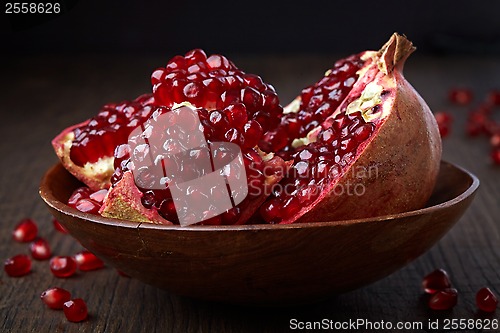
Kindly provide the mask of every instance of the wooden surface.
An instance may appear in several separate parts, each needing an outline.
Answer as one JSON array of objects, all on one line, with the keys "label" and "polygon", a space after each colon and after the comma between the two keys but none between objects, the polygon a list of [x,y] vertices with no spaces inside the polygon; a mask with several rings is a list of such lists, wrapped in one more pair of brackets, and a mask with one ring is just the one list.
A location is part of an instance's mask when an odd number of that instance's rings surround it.
[{"label": "wooden surface", "polygon": [[[326,319],[341,322],[363,319],[373,322],[422,322],[424,328],[421,332],[428,331],[428,321],[439,319],[442,328],[445,318],[468,319],[488,318],[500,320],[500,309],[492,315],[478,314],[474,300],[476,290],[487,285],[500,297],[500,167],[493,167],[489,160],[489,146],[485,138],[466,139],[463,131],[467,108],[447,105],[446,95],[449,88],[463,85],[473,88],[478,103],[491,88],[500,88],[500,58],[430,58],[417,55],[408,60],[406,75],[435,112],[447,108],[455,117],[451,136],[444,141],[444,159],[460,165],[475,173],[482,182],[475,201],[455,227],[431,250],[401,270],[374,284],[318,304],[277,309],[234,306],[186,299],[121,276],[111,266],[99,271],[82,273],[66,280],[52,277],[47,262],[34,262],[32,274],[21,278],[10,278],[0,271],[0,332],[280,332],[289,330],[291,319],[310,321]],[[82,247],[69,236],[60,234],[53,229],[50,215],[38,195],[38,186],[42,173],[57,160],[48,142],[63,128],[92,116],[103,103],[133,97],[149,90],[149,72],[166,62],[167,57],[117,56],[80,56],[74,57],[2,59],[0,67],[0,115],[0,149],[2,156],[0,167],[0,259],[28,252],[28,245],[11,241],[11,230],[22,217],[32,217],[38,222],[41,236],[48,238],[55,254],[72,255]],[[257,72],[276,87],[283,101],[291,100],[302,87],[315,81],[337,57],[315,56],[259,57],[241,56],[234,61],[247,72]],[[459,293],[458,305],[451,311],[436,313],[428,310],[420,286],[422,277],[436,268],[446,269]],[[78,324],[67,322],[62,312],[49,310],[41,303],[39,296],[42,291],[53,286],[63,287],[87,301],[90,317],[88,321]],[[310,284],[315,284],[315,277],[311,276]]]}]

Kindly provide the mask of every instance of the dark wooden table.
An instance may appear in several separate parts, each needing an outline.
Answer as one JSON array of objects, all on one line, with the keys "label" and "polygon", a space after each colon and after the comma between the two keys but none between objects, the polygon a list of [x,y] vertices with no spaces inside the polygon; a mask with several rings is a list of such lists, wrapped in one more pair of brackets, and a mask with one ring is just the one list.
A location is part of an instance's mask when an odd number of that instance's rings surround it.
[{"label": "dark wooden table", "polygon": [[[428,331],[429,320],[439,319],[442,327],[445,318],[456,319],[500,318],[500,309],[490,315],[479,314],[475,305],[475,294],[482,286],[489,286],[500,297],[500,167],[493,166],[489,160],[489,145],[485,137],[469,139],[463,134],[467,107],[451,107],[446,100],[448,88],[460,86],[470,87],[476,93],[475,104],[479,103],[491,88],[500,88],[500,59],[482,57],[434,58],[417,54],[407,62],[407,76],[434,111],[446,109],[453,113],[455,120],[450,137],[444,139],[444,159],[459,164],[476,174],[481,179],[481,187],[471,207],[453,229],[427,253],[403,269],[376,283],[319,304],[286,308],[254,308],[211,303],[182,298],[120,275],[110,266],[98,271],[82,273],[66,280],[53,277],[46,262],[34,262],[32,274],[19,278],[10,278],[1,269],[0,276],[0,332],[280,332],[289,330],[291,320],[310,321],[326,319],[341,322],[363,319],[374,323],[421,322],[424,329],[407,331]],[[28,245],[13,242],[10,231],[21,218],[32,217],[39,224],[40,234],[49,240],[55,254],[72,255],[82,247],[68,235],[60,234],[53,229],[50,215],[38,195],[38,184],[45,170],[57,161],[50,145],[50,139],[65,127],[90,117],[105,102],[131,98],[149,90],[149,72],[165,63],[168,57],[147,56],[59,56],[55,57],[3,59],[0,66],[0,149],[1,153],[0,174],[0,258],[4,259],[19,253],[27,253]],[[236,56],[234,61],[247,71],[260,73],[265,80],[274,84],[284,101],[291,100],[304,86],[313,82],[330,66],[336,57],[318,56]],[[450,273],[453,284],[459,291],[458,305],[451,311],[436,313],[428,310],[420,285],[422,277],[436,268],[444,268]],[[47,309],[39,299],[40,293],[53,285],[63,287],[87,301],[90,317],[86,322],[76,324],[66,321],[62,312]]]}]

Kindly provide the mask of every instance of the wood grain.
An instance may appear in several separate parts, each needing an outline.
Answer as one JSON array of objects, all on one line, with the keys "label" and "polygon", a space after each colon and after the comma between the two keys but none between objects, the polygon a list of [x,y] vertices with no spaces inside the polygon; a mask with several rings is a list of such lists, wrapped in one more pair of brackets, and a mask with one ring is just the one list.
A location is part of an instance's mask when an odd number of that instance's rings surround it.
[{"label": "wood grain", "polygon": [[[465,167],[480,178],[482,185],[473,203],[459,222],[436,246],[414,262],[384,279],[361,289],[312,305],[269,310],[255,307],[232,306],[183,298],[119,275],[109,267],[100,271],[81,273],[71,279],[57,279],[50,274],[47,262],[34,262],[33,271],[29,276],[13,279],[0,272],[0,332],[288,332],[291,318],[305,321],[328,319],[341,322],[359,318],[374,321],[419,321],[425,324],[431,319],[456,318],[500,318],[500,310],[489,316],[477,312],[473,296],[480,287],[487,286],[500,296],[500,168],[491,165],[488,158],[489,148],[486,138],[468,139],[463,134],[467,107],[450,107],[445,98],[450,87],[467,86],[474,89],[477,104],[491,88],[500,88],[500,59],[486,57],[446,58],[423,58],[416,55],[406,63],[406,76],[435,111],[448,109],[455,117],[451,136],[444,141],[444,159]],[[10,234],[13,227],[22,217],[32,217],[39,223],[40,235],[49,238],[55,254],[74,254],[82,248],[76,241],[53,230],[50,214],[38,196],[38,184],[45,170],[57,161],[50,147],[49,140],[65,127],[90,117],[105,102],[135,97],[149,89],[149,72],[167,60],[160,57],[77,56],[79,57],[2,59],[0,85],[2,93],[0,101],[0,149],[2,153],[0,203],[2,222],[0,226],[0,258],[6,258],[19,253],[27,253],[27,245],[12,242]],[[311,56],[238,57],[235,62],[248,71],[261,73],[266,81],[273,83],[284,100],[290,100],[302,87],[315,81],[337,57]],[[460,291],[459,304],[449,313],[432,313],[427,308],[420,287],[421,277],[436,268],[444,268],[450,273],[453,285]],[[61,312],[46,309],[39,299],[39,293],[51,286],[63,287],[87,301],[91,318],[80,325],[67,322]],[[315,277],[311,275],[309,283],[315,284]]]}]

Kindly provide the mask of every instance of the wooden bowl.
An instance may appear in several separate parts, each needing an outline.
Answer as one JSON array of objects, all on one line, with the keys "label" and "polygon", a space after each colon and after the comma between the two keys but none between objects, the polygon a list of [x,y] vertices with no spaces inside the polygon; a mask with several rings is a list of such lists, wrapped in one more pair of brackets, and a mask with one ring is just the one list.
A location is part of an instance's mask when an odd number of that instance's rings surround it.
[{"label": "wooden bowl", "polygon": [[81,184],[59,164],[48,170],[41,183],[40,194],[51,212],[80,243],[112,266],[139,280],[168,290],[176,294],[207,300],[256,305],[288,305],[319,301],[332,295],[355,289],[385,277],[420,256],[438,241],[458,220],[470,204],[479,185],[479,181],[474,175],[463,169],[443,161],[437,184],[427,207],[419,210],[392,215],[365,219],[285,225],[201,226],[168,226],[117,220],[79,212],[65,204],[72,191]]}]

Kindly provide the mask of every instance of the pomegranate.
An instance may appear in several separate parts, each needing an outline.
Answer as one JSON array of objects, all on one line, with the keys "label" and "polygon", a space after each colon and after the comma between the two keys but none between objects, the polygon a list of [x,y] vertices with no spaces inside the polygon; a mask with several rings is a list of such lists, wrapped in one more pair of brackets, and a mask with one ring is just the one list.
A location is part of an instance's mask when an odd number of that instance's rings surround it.
[{"label": "pomegranate", "polygon": [[454,88],[449,91],[448,96],[450,102],[454,104],[461,105],[467,105],[471,103],[473,99],[474,95],[471,89],[465,88]]},{"label": "pomegranate", "polygon": [[47,240],[41,237],[37,237],[30,245],[30,252],[34,260],[46,260],[50,258],[52,254],[50,246]]},{"label": "pomegranate", "polygon": [[429,294],[433,294],[437,292],[451,287],[451,283],[448,274],[444,269],[438,269],[425,276],[422,282],[422,286],[425,292]]},{"label": "pomegranate", "polygon": [[[358,218],[395,213],[420,208],[426,203],[434,187],[441,156],[441,139],[436,121],[425,102],[405,79],[402,73],[404,63],[415,48],[405,37],[394,34],[381,50],[362,52],[338,61],[317,83],[305,88],[295,100],[283,109],[273,87],[255,75],[244,73],[225,57],[218,55],[209,56],[197,49],[171,59],[165,67],[155,70],[151,77],[154,99],[149,120],[133,122],[144,131],[131,136],[132,141],[137,142],[166,129],[156,120],[161,116],[187,106],[197,113],[208,143],[229,142],[238,145],[242,152],[249,190],[247,198],[221,215],[205,220],[203,224],[282,223],[325,221],[347,218]],[[85,135],[79,144],[74,139],[80,132],[91,133],[90,122],[62,132],[71,134],[66,142],[64,157],[80,168],[106,160],[106,170],[115,170],[109,181],[111,187],[98,212],[104,216],[153,223],[179,223],[169,187],[153,190],[146,184],[158,182],[146,169],[136,170],[131,157],[165,162],[161,156],[152,156],[145,145],[132,147],[123,139],[112,141],[115,148],[113,158],[109,152],[90,154],[83,144]],[[108,172],[96,182],[90,182],[84,170],[73,168],[93,191],[107,186]],[[70,206],[82,201],[88,212],[96,213],[89,191],[70,201]],[[100,136],[93,135],[94,145],[113,134],[105,127]],[[154,133],[146,134],[145,121]]]},{"label": "pomegranate", "polygon": [[16,226],[12,232],[13,239],[19,242],[29,242],[33,241],[36,237],[38,232],[38,227],[36,223],[30,218],[25,218],[20,221]]},{"label": "pomegranate", "polygon": [[58,310],[63,309],[65,302],[70,301],[71,297],[70,292],[62,288],[56,287],[45,290],[40,297],[42,300],[49,308]]},{"label": "pomegranate", "polygon": [[447,288],[437,292],[433,294],[429,300],[428,305],[433,310],[448,310],[452,308],[457,304],[458,296],[458,291],[454,288]]},{"label": "pomegranate", "polygon": [[104,267],[104,262],[88,250],[83,250],[74,255],[73,257],[77,264],[79,270],[81,271],[85,271],[96,270]]},{"label": "pomegranate", "polygon": [[77,263],[73,257],[67,256],[54,256],[50,261],[50,269],[54,276],[61,278],[66,278],[70,277],[75,274],[77,267]]},{"label": "pomegranate", "polygon": [[476,294],[476,304],[478,308],[482,311],[487,312],[494,312],[496,309],[498,305],[498,300],[494,293],[489,288],[485,287],[479,290]]},{"label": "pomegranate", "polygon": [[63,304],[63,311],[68,321],[73,322],[80,322],[86,320],[88,316],[88,311],[87,306],[84,300],[80,298],[76,298],[78,299],[69,300]]},{"label": "pomegranate", "polygon": [[98,114],[94,117],[79,124],[70,127],[64,130],[52,140],[54,150],[65,168],[94,191],[109,187],[109,180],[113,172],[113,154],[116,146],[126,142],[129,134],[135,127],[149,118],[153,109],[154,98],[150,95],[142,95],[132,101],[125,101],[118,103],[112,103],[104,105]]},{"label": "pomegranate", "polygon": [[4,265],[4,269],[7,274],[12,277],[20,277],[29,274],[31,271],[31,259],[27,255],[23,254],[19,254],[5,260]]},{"label": "pomegranate", "polygon": [[[293,158],[293,164],[289,172],[266,202],[260,207],[260,215],[267,223],[285,223],[320,221],[329,221],[348,218],[360,218],[400,212],[421,208],[429,198],[435,183],[441,156],[441,141],[435,118],[424,101],[402,75],[403,64],[415,48],[405,37],[394,34],[379,52],[367,51],[340,61],[316,84],[303,90],[301,95],[284,110],[286,114],[295,113],[300,127],[299,135],[279,152],[280,156]],[[286,116],[280,125],[289,127]],[[317,118],[310,114],[313,112],[322,116]],[[350,87],[347,91],[339,86]]]},{"label": "pomegranate", "polygon": [[450,128],[452,123],[453,118],[452,117],[449,113],[445,112],[439,112],[434,114],[438,125],[439,131],[441,138],[444,138],[448,136],[450,132]]}]

